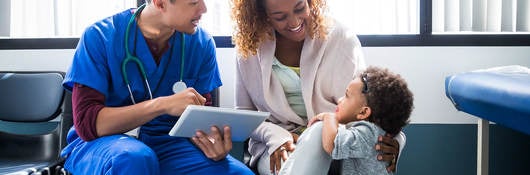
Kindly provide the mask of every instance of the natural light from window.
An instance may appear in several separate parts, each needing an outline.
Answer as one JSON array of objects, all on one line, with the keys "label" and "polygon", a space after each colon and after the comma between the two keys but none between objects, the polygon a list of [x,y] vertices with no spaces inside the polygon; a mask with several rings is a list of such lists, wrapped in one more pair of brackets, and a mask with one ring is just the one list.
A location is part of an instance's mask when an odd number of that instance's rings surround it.
[{"label": "natural light from window", "polygon": [[18,38],[37,37],[79,37],[85,29],[88,26],[96,21],[128,8],[136,7],[136,0],[11,0],[11,18],[10,36]]},{"label": "natural light from window", "polygon": [[419,34],[419,0],[327,0],[329,8],[329,11],[332,17],[351,28],[358,34]]},{"label": "natural light from window", "polygon": [[[79,37],[86,27],[98,20],[129,8],[137,7],[136,0],[10,0],[10,7],[0,7],[0,9],[10,10],[9,16],[10,23],[7,37],[18,38],[38,38],[61,37]],[[327,0],[328,6],[328,11],[331,17],[351,28],[358,34],[419,34],[419,0]],[[233,33],[233,23],[230,18],[230,0],[205,0],[208,10],[201,20],[201,25],[209,31],[213,36],[231,36]]]}]

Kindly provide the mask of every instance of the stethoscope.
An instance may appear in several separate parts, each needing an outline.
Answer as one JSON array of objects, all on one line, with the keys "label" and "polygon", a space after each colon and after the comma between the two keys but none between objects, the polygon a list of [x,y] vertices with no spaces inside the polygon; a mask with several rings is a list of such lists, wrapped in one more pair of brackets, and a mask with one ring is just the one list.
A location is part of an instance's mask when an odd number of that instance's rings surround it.
[{"label": "stethoscope", "polygon": [[[125,34],[125,45],[126,57],[122,63],[122,75],[125,82],[127,86],[131,100],[135,105],[136,103],[131,89],[130,82],[127,75],[126,66],[130,61],[136,64],[143,79],[147,89],[149,93],[149,98],[153,100],[153,95],[151,89],[151,87],[148,81],[146,73],[142,63],[139,58],[131,54],[129,50],[128,43],[129,32],[131,27],[139,13],[143,10],[146,5],[144,4],[140,6],[130,19],[127,26]],[[181,48],[182,52],[181,59],[181,65],[180,80],[173,85],[172,89],[175,94],[187,88],[186,84],[183,81],[185,48],[185,36],[182,32],[182,41]],[[170,60],[172,56],[173,48],[171,48],[170,55]],[[135,37],[135,45],[136,43],[136,35]],[[165,71],[167,70],[167,62]]]}]

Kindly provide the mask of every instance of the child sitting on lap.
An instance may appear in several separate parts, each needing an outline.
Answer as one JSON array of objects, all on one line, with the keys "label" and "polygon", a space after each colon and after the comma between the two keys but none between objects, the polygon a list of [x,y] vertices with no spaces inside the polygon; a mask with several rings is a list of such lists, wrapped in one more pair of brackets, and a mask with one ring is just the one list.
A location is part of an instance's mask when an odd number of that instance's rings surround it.
[{"label": "child sitting on lap", "polygon": [[340,99],[335,113],[322,113],[312,118],[309,122],[309,127],[300,137],[296,149],[282,167],[281,174],[327,174],[331,160],[342,160],[341,174],[388,174],[386,163],[373,158],[379,154],[373,147],[377,144],[378,135],[389,134],[393,136],[399,133],[408,122],[413,106],[413,96],[404,79],[397,74],[392,73],[387,69],[383,69],[376,67],[370,67],[359,76],[355,78],[349,83],[344,96]]}]

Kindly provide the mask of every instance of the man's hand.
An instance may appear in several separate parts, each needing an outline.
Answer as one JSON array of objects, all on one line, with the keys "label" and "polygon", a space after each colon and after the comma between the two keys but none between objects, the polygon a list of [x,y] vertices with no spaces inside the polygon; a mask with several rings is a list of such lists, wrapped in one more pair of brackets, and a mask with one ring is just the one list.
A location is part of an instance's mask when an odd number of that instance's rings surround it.
[{"label": "man's hand", "polygon": [[229,126],[224,126],[223,137],[216,126],[212,126],[211,131],[209,135],[200,130],[196,132],[196,136],[192,137],[192,142],[200,148],[207,157],[215,161],[218,161],[225,158],[229,152],[232,148],[231,132]]},{"label": "man's hand", "polygon": [[198,93],[195,89],[191,88],[188,88],[178,93],[174,94],[170,96],[163,97],[163,103],[165,111],[166,114],[174,116],[180,116],[188,105],[204,105],[206,101],[206,98],[205,98]]}]

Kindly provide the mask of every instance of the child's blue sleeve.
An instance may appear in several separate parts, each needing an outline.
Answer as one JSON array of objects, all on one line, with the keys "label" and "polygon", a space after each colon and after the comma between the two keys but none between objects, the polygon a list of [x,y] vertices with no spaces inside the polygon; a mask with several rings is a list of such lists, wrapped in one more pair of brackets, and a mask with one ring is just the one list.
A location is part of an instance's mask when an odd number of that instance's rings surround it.
[{"label": "child's blue sleeve", "polygon": [[331,155],[333,159],[340,159],[361,158],[365,158],[371,155],[374,150],[375,152],[374,146],[376,142],[377,136],[377,130],[367,122],[359,122],[348,128],[344,127],[339,127],[338,130],[337,135],[334,141],[334,147]]}]

